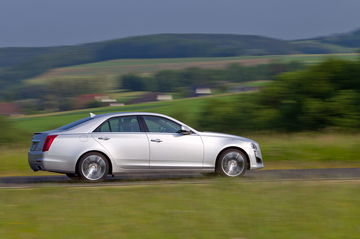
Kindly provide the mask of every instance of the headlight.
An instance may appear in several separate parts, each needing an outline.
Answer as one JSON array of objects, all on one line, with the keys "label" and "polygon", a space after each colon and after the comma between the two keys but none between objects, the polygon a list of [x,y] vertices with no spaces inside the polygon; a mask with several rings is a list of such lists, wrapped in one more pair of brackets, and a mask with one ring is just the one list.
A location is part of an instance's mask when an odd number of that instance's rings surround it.
[{"label": "headlight", "polygon": [[255,150],[257,150],[257,147],[255,143],[251,143],[251,147]]}]

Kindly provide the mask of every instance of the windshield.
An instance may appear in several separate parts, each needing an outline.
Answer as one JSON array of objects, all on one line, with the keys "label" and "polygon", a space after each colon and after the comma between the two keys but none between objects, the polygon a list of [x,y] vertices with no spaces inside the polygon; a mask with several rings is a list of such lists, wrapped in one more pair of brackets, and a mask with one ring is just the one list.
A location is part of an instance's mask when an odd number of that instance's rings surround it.
[{"label": "windshield", "polygon": [[63,126],[57,129],[62,130],[67,130],[77,126],[88,121],[94,119],[90,117],[87,117],[71,123]]}]

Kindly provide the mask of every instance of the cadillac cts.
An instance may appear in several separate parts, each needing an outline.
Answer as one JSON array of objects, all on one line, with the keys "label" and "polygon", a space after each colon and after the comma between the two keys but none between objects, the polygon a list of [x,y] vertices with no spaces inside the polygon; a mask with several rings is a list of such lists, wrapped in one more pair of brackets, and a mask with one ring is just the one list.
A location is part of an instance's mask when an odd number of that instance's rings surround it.
[{"label": "cadillac cts", "polygon": [[34,134],[31,147],[28,153],[28,160],[31,168],[35,171],[41,170],[64,173],[71,178],[79,178],[84,181],[93,182],[100,181],[110,174],[114,175],[122,172],[137,171],[177,171],[182,170],[208,172],[215,172],[221,175],[233,177],[242,175],[248,170],[263,168],[263,162],[259,144],[253,140],[232,135],[208,132],[200,132],[168,116],[152,113],[131,113],[122,112],[98,115],[90,114],[90,117],[79,120],[54,130]]}]

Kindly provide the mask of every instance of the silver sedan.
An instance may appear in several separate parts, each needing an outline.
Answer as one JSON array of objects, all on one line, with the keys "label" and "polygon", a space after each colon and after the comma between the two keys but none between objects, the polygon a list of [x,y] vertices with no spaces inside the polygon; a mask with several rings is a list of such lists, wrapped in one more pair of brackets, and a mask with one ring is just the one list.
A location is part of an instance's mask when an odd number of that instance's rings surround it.
[{"label": "silver sedan", "polygon": [[263,162],[259,144],[252,140],[238,136],[208,132],[200,132],[171,117],[159,114],[138,112],[132,113],[122,112],[98,115],[90,114],[90,117],[79,120],[54,130],[34,134],[31,147],[28,153],[29,166],[35,171],[41,170],[67,174],[71,178],[80,178],[84,181],[93,182],[103,180],[107,175],[125,172],[158,171],[184,171],[215,172],[221,175],[232,177],[243,175],[248,170],[263,168]]}]

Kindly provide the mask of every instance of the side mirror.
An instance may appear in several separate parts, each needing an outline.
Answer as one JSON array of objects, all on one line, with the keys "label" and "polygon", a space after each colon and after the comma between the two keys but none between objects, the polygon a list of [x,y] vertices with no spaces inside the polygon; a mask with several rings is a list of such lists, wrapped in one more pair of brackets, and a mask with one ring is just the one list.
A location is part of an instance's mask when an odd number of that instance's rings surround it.
[{"label": "side mirror", "polygon": [[190,135],[192,132],[189,128],[185,126],[181,126],[181,129],[177,132],[184,135]]}]

